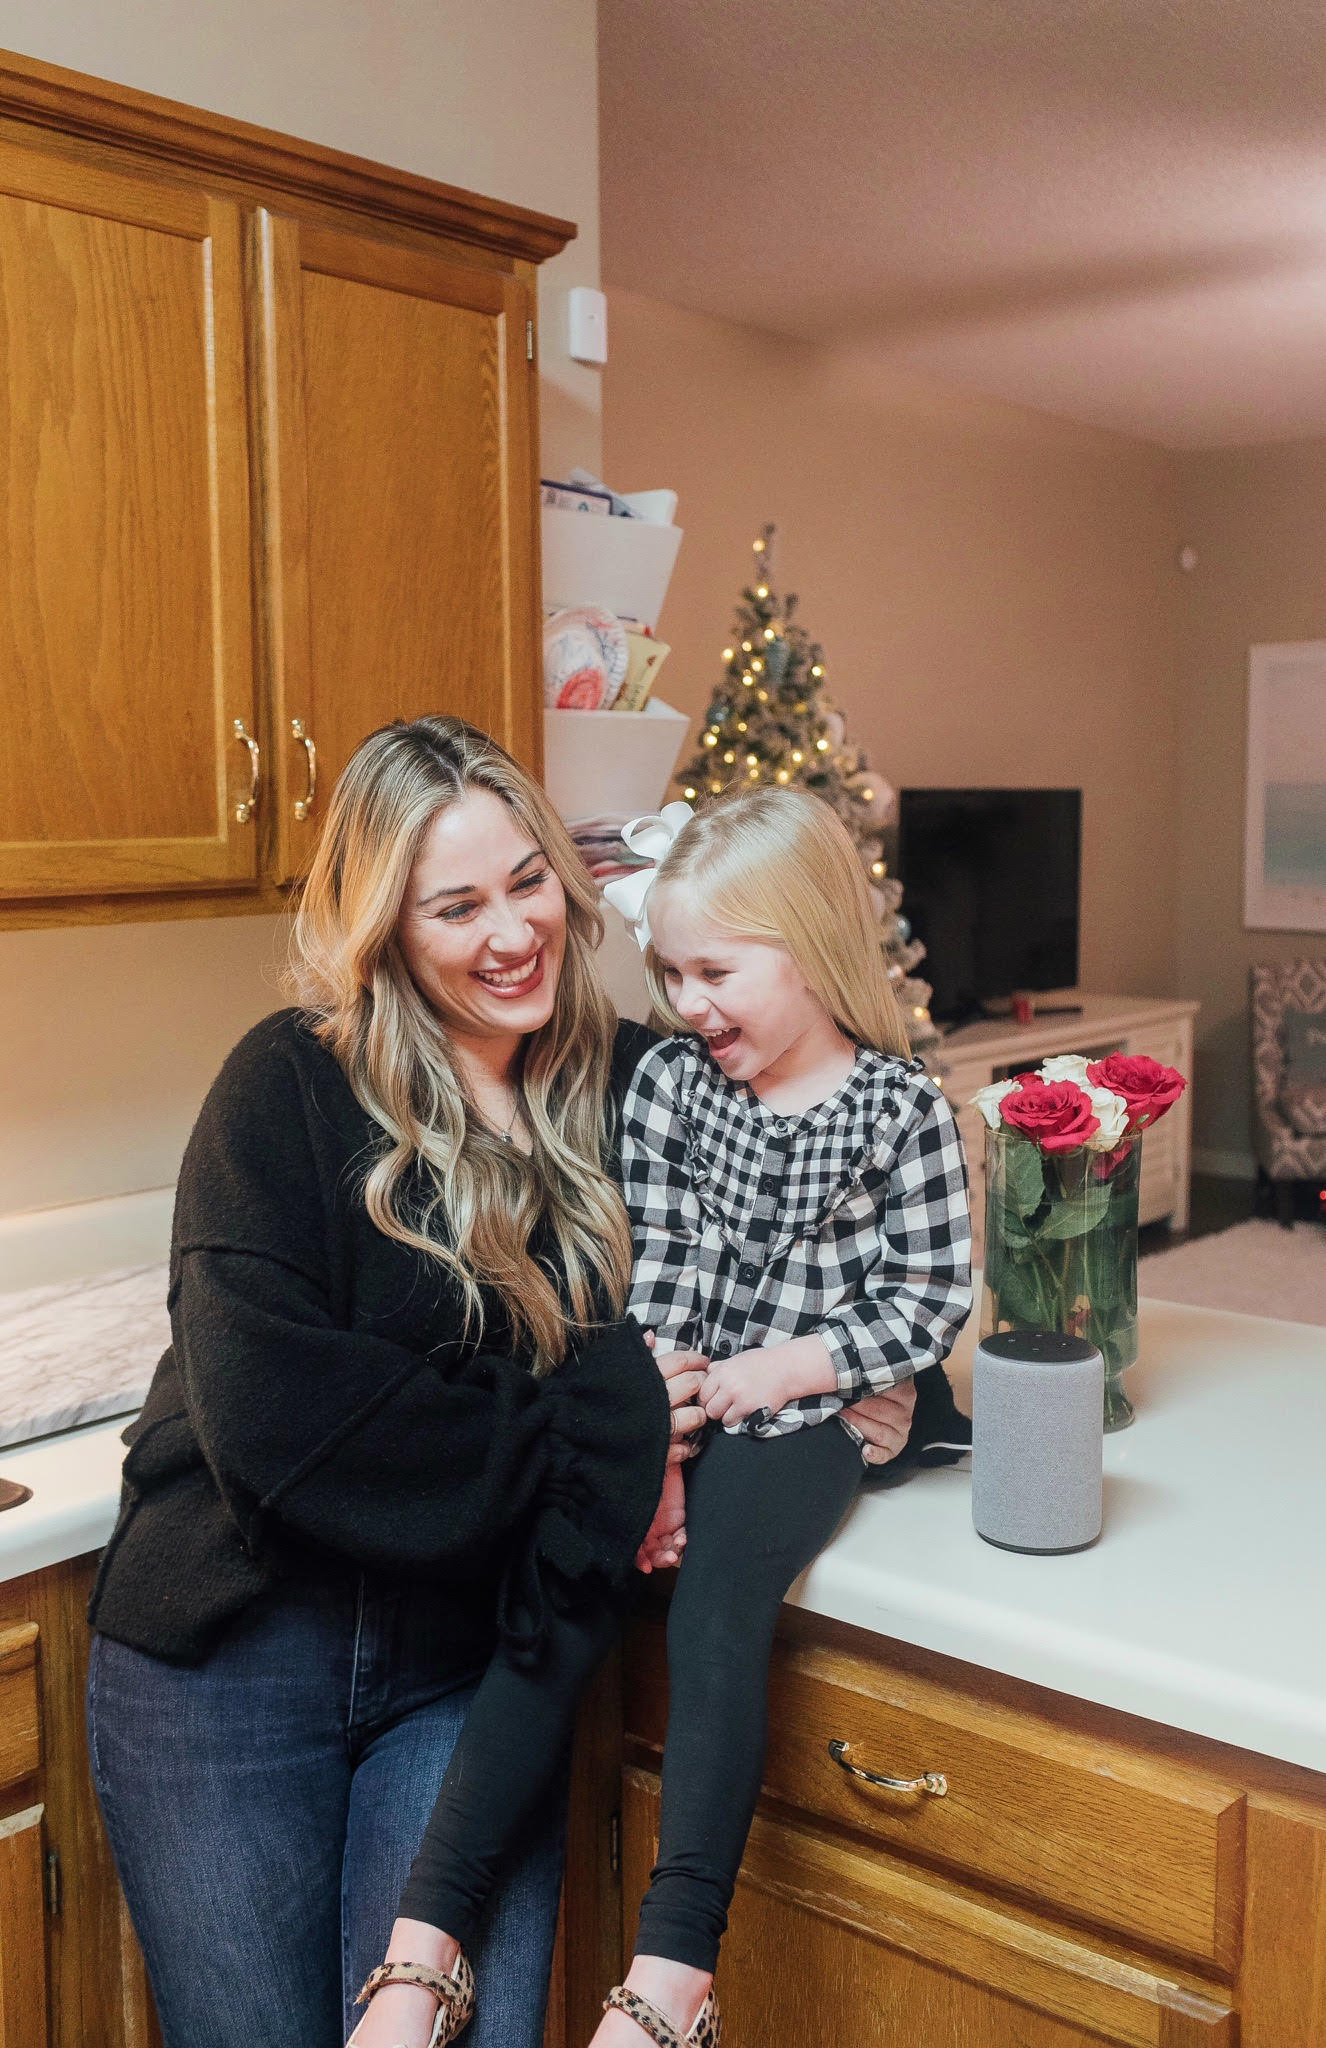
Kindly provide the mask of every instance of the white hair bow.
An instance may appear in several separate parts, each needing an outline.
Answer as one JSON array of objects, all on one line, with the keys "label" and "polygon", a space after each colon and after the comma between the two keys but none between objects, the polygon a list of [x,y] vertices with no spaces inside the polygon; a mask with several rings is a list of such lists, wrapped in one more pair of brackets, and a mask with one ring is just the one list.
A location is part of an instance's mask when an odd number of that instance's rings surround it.
[{"label": "white hair bow", "polygon": [[628,849],[649,859],[654,865],[604,883],[602,894],[633,929],[642,953],[652,940],[647,911],[647,898],[657,871],[657,867],[694,814],[688,802],[677,800],[664,805],[660,812],[633,819],[624,827],[621,836]]}]

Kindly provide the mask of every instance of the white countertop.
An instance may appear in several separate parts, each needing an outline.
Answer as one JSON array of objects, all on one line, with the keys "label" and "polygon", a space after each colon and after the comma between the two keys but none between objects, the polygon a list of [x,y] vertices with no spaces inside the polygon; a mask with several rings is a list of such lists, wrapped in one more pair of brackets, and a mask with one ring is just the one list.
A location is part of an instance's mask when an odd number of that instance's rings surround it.
[{"label": "white countertop", "polygon": [[[897,1489],[868,1492],[791,1598],[805,1609],[1052,1689],[1326,1772],[1326,1329],[1163,1303],[1142,1303],[1142,1359],[1126,1381],[1139,1413],[1133,1428],[1105,1440],[1105,1528],[1100,1544],[1082,1553],[1040,1558],[995,1549],[974,1535],[966,1466],[921,1472]],[[0,1515],[0,1581],[100,1548],[114,1525],[122,1451],[119,1420],[0,1453],[0,1475],[32,1486],[33,1500]],[[964,1400],[976,1334],[974,1317],[954,1354],[953,1378]]]},{"label": "white countertop", "polygon": [[[1105,1438],[1105,1521],[1098,1545],[1070,1555],[1037,1557],[994,1548],[971,1527],[969,1465],[920,1472],[899,1489],[868,1492],[790,1598],[804,1609],[1052,1689],[1326,1773],[1326,1329],[1161,1302],[1142,1302],[1140,1360],[1124,1382],[1138,1412],[1132,1428]],[[961,1406],[968,1403],[976,1315],[953,1354],[952,1373]]]},{"label": "white countertop", "polygon": [[102,1548],[116,1520],[124,1447],[119,1437],[127,1422],[122,1417],[0,1452],[0,1476],[32,1488],[32,1499],[0,1513],[0,1583]]}]

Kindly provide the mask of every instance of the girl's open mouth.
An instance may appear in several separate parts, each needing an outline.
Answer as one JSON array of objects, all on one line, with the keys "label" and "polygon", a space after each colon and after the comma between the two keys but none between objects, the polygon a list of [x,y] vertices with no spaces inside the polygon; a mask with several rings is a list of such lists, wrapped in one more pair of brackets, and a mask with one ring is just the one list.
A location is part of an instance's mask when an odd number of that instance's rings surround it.
[{"label": "girl's open mouth", "polygon": [[740,1036],[740,1027],[731,1027],[721,1032],[708,1035],[706,1040],[709,1051],[717,1057],[731,1050]]}]

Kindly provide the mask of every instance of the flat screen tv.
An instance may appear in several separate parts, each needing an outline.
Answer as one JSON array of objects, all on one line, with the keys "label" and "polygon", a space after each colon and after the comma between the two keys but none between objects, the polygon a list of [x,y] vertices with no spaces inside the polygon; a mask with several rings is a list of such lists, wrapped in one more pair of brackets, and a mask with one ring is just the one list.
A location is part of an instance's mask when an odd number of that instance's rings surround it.
[{"label": "flat screen tv", "polygon": [[920,971],[933,987],[932,1012],[937,1021],[958,1023],[1000,1008],[1013,993],[1071,989],[1078,981],[1081,822],[1082,792],[1075,789],[907,789],[900,791],[896,872],[905,892],[902,910],[928,954]]}]

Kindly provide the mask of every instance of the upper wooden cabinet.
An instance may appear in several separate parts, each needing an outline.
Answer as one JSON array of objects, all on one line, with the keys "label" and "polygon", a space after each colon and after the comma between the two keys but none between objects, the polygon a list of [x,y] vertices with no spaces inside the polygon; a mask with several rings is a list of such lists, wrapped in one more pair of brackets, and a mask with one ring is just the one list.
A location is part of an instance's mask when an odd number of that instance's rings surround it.
[{"label": "upper wooden cabinet", "polygon": [[393,718],[450,710],[474,720],[537,768],[540,705],[536,491],[535,267],[574,233],[570,225],[18,58],[0,59],[0,926],[273,907],[307,864],[336,774],[365,733]]},{"label": "upper wooden cabinet", "polygon": [[535,668],[531,445],[530,294],[522,281],[355,234],[304,225],[263,211],[256,222],[260,292],[263,515],[274,740],[280,748],[273,773],[279,879],[288,879],[303,867],[331,786],[362,736],[389,717],[457,709],[530,760],[535,746]]},{"label": "upper wooden cabinet", "polygon": [[225,200],[73,164],[12,145],[0,147],[0,306],[3,310],[3,495],[0,499],[0,662],[3,666],[5,743],[0,752],[0,886],[16,897],[256,881],[259,867],[252,814],[230,795],[244,747],[228,743],[237,726],[254,733],[240,209]]}]

